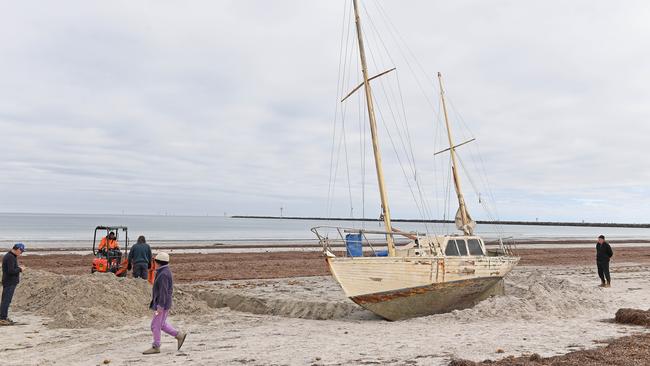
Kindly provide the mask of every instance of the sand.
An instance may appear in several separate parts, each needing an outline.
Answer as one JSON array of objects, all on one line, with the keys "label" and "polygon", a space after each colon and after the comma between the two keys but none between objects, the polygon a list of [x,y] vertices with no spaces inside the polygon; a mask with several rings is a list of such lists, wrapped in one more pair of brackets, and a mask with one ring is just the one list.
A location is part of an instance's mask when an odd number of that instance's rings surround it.
[{"label": "sand", "polygon": [[[74,276],[61,275],[39,270],[28,270],[23,274],[21,282],[16,291],[13,302],[14,309],[26,311],[51,318],[45,323],[48,327],[63,328],[112,327],[149,314],[148,305],[151,299],[151,287],[147,281],[129,278],[120,278],[110,274],[97,273]],[[201,314],[208,310],[205,303],[196,299],[193,295],[176,288],[173,301],[177,304],[174,310],[177,313]]]},{"label": "sand", "polygon": [[[533,354],[548,357],[573,351],[594,349],[606,340],[648,330],[642,327],[613,323],[614,313],[620,308],[646,308],[650,300],[650,267],[614,265],[613,288],[601,289],[593,268],[570,266],[540,267],[518,267],[506,281],[508,295],[487,300],[472,309],[396,322],[380,320],[346,301],[336,283],[328,276],[281,279],[208,282],[178,285],[178,289],[192,297],[194,306],[214,306],[198,313],[181,309],[169,319],[176,327],[192,332],[182,352],[176,352],[172,337],[163,337],[162,355],[145,357],[139,353],[150,344],[149,317],[140,315],[132,304],[123,304],[135,314],[119,314],[121,322],[109,329],[101,322],[79,329],[44,327],[43,323],[56,323],[57,314],[80,306],[95,309],[84,300],[68,295],[55,302],[61,311],[45,310],[46,306],[27,308],[13,314],[14,318],[26,322],[26,326],[0,327],[2,361],[8,365],[94,365],[109,360],[111,365],[187,364],[192,365],[312,365],[384,364],[447,365],[454,358],[464,358],[472,361]],[[113,279],[110,286],[142,286],[134,280]],[[102,286],[104,277],[87,275],[82,282]],[[25,277],[21,287],[32,287],[28,282],[38,280],[40,273],[33,273],[33,277]],[[249,304],[246,310],[227,296],[239,296],[239,303]],[[138,309],[144,298],[136,295]],[[44,292],[37,302],[43,302],[48,293]],[[213,304],[207,294],[217,294]],[[347,309],[346,304],[354,310],[331,310],[338,307]],[[93,291],[82,286],[88,295]],[[53,276],[61,281],[66,278]]]}]

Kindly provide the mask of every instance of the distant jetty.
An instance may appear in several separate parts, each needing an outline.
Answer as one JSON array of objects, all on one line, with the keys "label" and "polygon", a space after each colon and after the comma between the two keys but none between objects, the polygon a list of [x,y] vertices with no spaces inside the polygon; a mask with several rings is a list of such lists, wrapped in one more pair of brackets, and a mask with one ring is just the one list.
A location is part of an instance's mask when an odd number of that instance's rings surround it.
[{"label": "distant jetty", "polygon": [[[584,222],[564,222],[542,221],[519,221],[505,220],[501,221],[483,220],[476,220],[477,224],[510,225],[543,226],[587,227],[608,227],[631,228],[650,228],[650,223],[606,223]],[[326,221],[366,221],[370,222],[377,221],[381,221],[380,219],[362,218],[349,218],[337,217],[333,218],[321,217],[276,216],[248,215],[234,215],[230,218],[251,219],[272,219],[295,220]],[[434,220],[408,219],[392,219],[393,222],[422,223],[439,223],[444,224],[446,223],[453,224],[454,220],[442,220],[438,219]]]}]

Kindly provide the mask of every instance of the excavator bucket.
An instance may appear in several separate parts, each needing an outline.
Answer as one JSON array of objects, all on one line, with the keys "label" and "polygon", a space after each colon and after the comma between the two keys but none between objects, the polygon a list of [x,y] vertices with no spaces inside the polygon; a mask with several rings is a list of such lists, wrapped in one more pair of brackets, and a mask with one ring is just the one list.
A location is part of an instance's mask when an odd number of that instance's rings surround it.
[{"label": "excavator bucket", "polygon": [[127,275],[128,269],[128,258],[127,260],[123,260],[118,269],[116,270],[115,275],[119,277],[124,277]]}]

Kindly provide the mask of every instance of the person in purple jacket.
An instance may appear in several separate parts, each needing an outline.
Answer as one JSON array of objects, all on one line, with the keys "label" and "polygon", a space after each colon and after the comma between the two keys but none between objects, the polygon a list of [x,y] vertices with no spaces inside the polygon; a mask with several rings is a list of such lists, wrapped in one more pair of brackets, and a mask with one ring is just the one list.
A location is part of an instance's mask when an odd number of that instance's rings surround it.
[{"label": "person in purple jacket", "polygon": [[176,338],[177,342],[177,349],[180,350],[185,340],[187,333],[175,330],[167,321],[168,314],[172,306],[173,284],[172,274],[169,268],[169,256],[166,252],[161,252],[156,255],[155,259],[157,267],[152,293],[152,300],[150,304],[150,309],[154,310],[154,315],[151,324],[151,328],[153,335],[153,342],[151,348],[142,353],[146,355],[160,353],[161,337],[161,331],[162,331]]}]

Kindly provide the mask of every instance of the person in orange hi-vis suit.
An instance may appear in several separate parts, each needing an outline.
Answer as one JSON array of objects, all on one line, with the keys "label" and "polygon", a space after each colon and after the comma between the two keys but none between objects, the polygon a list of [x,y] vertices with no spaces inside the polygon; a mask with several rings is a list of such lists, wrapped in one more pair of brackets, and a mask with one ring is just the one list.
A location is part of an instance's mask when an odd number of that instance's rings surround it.
[{"label": "person in orange hi-vis suit", "polygon": [[102,239],[98,247],[99,251],[112,250],[119,250],[119,246],[114,232],[110,232],[106,237],[102,238]]}]

